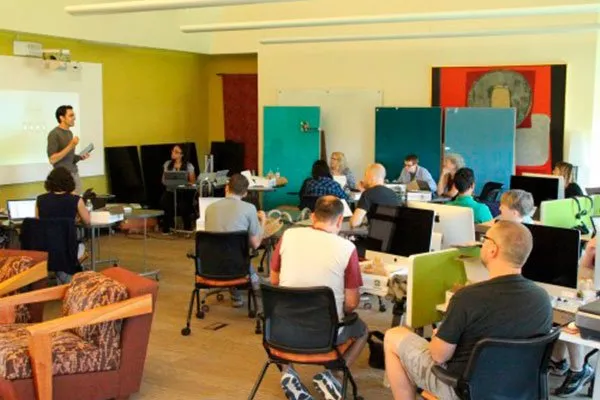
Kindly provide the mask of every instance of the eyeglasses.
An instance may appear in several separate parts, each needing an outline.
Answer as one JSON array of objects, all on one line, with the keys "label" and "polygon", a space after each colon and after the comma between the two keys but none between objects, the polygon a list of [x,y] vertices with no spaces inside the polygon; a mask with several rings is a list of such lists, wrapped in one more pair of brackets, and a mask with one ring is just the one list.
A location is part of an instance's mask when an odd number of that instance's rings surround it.
[{"label": "eyeglasses", "polygon": [[482,244],[487,240],[491,241],[494,245],[498,246],[494,239],[486,235],[483,235],[481,238],[481,242]]}]

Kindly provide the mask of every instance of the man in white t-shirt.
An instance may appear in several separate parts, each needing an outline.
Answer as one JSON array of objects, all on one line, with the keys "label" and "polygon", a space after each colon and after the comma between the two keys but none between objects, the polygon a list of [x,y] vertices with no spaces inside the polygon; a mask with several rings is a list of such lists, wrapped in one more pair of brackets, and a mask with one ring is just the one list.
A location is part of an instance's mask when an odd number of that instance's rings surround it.
[{"label": "man in white t-shirt", "polygon": [[[357,252],[354,243],[337,235],[342,227],[344,205],[336,196],[324,196],[317,200],[312,218],[312,227],[293,228],[286,231],[275,249],[271,265],[271,284],[299,288],[306,287],[327,286],[332,289],[335,297],[338,315],[341,321],[346,313],[350,313],[358,306],[360,299],[359,288],[363,285]],[[291,366],[283,369],[281,384],[288,400],[307,400],[313,399]],[[320,392],[324,394],[326,399],[341,399],[341,385],[328,369],[313,378],[313,383]],[[360,339],[368,334],[367,326],[358,318],[354,324],[342,328],[338,334],[337,344],[342,344],[351,339]],[[357,355],[361,352],[359,348],[352,353]],[[346,358],[348,364],[354,361]]]}]

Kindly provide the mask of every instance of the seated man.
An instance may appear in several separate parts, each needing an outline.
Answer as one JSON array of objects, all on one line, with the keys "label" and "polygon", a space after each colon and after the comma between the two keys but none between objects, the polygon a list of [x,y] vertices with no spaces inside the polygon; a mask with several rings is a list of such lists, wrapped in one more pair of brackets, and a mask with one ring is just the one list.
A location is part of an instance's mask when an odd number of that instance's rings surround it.
[{"label": "seated man", "polygon": [[419,161],[417,155],[412,154],[406,156],[404,160],[404,167],[397,181],[402,184],[408,184],[412,182],[417,182],[421,181],[426,183],[431,191],[434,192],[437,190],[437,184],[428,170],[418,165]]},{"label": "seated man", "polygon": [[445,320],[429,342],[404,327],[394,328],[386,332],[384,343],[386,371],[395,399],[415,399],[415,385],[434,394],[441,399],[458,399],[454,389],[438,379],[431,370],[434,365],[446,365],[447,371],[460,376],[464,371],[475,345],[480,339],[489,338],[520,339],[533,337],[549,333],[552,325],[552,308],[549,295],[541,288],[521,275],[521,269],[529,256],[533,246],[531,233],[525,226],[514,222],[498,221],[488,232],[481,250],[481,259],[489,272],[490,280],[462,288],[451,299]]},{"label": "seated man", "polygon": [[[359,288],[363,285],[356,248],[351,241],[338,236],[342,224],[344,207],[341,201],[333,196],[325,196],[318,199],[312,217],[312,227],[293,228],[285,231],[274,252],[271,267],[271,284],[289,287],[302,287],[327,286],[333,289],[340,321],[346,313],[351,313],[359,304],[360,299]],[[288,400],[306,400],[313,399],[291,366],[283,369],[281,384]],[[323,393],[327,399],[341,399],[341,385],[328,370],[315,376],[313,382],[319,391]],[[342,328],[338,334],[337,344],[342,344],[352,338],[364,338],[368,333],[366,325],[358,318],[354,324]],[[349,366],[361,349],[352,349],[352,356],[345,359]]]},{"label": "seated man", "polygon": [[534,212],[534,200],[532,194],[526,191],[518,189],[513,189],[503,193],[500,203],[500,215],[499,219],[522,223],[533,224],[534,222],[531,216]]},{"label": "seated man", "polygon": [[[260,245],[262,241],[266,219],[266,214],[262,211],[257,212],[256,207],[252,204],[242,200],[247,194],[249,183],[246,177],[239,174],[233,174],[225,188],[226,197],[222,200],[215,202],[207,207],[205,213],[205,230],[209,232],[230,232],[247,231],[249,236],[249,244],[252,249],[257,249]],[[243,306],[243,299],[236,289],[232,289],[231,294],[233,306],[237,308]],[[251,278],[255,290],[259,289],[260,285],[259,278],[253,270]]]},{"label": "seated man", "polygon": [[396,206],[400,204],[400,200],[394,191],[384,186],[386,171],[382,164],[372,164],[367,167],[363,181],[359,184],[359,188],[363,191],[350,222],[351,227],[359,227],[363,222],[365,216],[369,217],[372,206],[377,205]]},{"label": "seated man", "polygon": [[474,224],[480,224],[488,222],[493,219],[491,212],[487,205],[478,202],[473,198],[473,194],[475,187],[475,178],[473,170],[469,168],[461,168],[456,173],[454,177],[454,186],[458,192],[456,199],[446,204],[457,206],[473,208],[474,220]]}]

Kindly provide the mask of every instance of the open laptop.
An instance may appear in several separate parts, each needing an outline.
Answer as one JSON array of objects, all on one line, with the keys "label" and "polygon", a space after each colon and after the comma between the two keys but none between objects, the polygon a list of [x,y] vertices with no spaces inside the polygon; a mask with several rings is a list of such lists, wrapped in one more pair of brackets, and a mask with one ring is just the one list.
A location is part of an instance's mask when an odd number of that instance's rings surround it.
[{"label": "open laptop", "polygon": [[7,200],[7,208],[9,220],[12,222],[21,222],[27,218],[36,218],[36,205],[37,203],[35,199],[24,199],[22,200]]},{"label": "open laptop", "polygon": [[426,181],[420,180],[413,180],[407,184],[407,190],[410,191],[431,191],[431,189]]},{"label": "open laptop", "polygon": [[169,188],[175,188],[179,186],[188,184],[188,171],[166,171],[164,174],[165,185]]}]

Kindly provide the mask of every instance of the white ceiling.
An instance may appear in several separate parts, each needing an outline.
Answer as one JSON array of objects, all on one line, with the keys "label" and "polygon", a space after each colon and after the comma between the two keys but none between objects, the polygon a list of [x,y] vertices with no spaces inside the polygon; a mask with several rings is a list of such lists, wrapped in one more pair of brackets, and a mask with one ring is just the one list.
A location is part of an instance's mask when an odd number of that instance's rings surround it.
[{"label": "white ceiling", "polygon": [[[133,14],[75,17],[64,12],[65,5],[102,3],[109,0],[0,0],[0,29],[51,35],[103,42],[213,54],[257,52],[260,38],[283,36],[329,35],[355,33],[387,33],[404,29],[436,29],[429,24],[399,26],[395,24],[357,27],[313,28],[242,32],[230,32],[210,34],[182,34],[179,29],[180,25],[195,24],[344,16],[410,12],[426,12],[488,8],[530,7],[573,4],[574,0],[530,0],[525,3],[521,0],[456,0],[451,2],[447,0],[402,0],[310,0],[299,2],[154,12]],[[520,21],[495,21],[490,24],[509,25],[518,24]],[[575,3],[597,3],[593,1],[579,0]],[[563,22],[561,18],[554,17],[554,22]],[[457,23],[444,26],[461,26]]]}]

